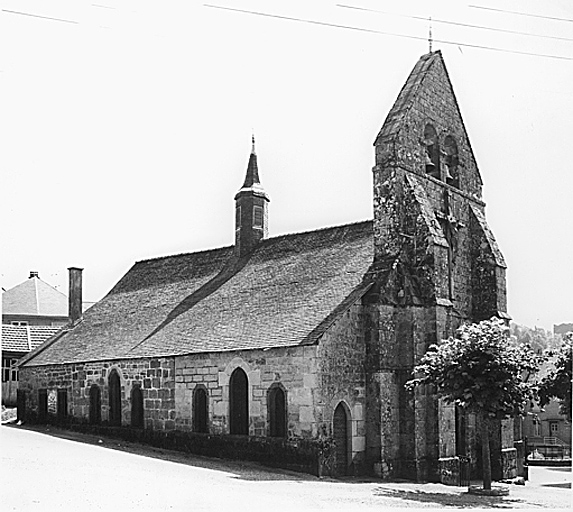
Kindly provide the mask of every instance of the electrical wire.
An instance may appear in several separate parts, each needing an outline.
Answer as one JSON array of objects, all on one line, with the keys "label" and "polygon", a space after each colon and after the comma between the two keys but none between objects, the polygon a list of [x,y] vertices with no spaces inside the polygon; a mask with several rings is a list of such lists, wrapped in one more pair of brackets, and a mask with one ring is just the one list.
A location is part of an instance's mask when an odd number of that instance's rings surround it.
[{"label": "electrical wire", "polygon": [[559,21],[569,22],[573,22],[573,19],[571,19],[541,15],[510,10],[506,10],[502,9],[486,7],[482,6],[470,5],[468,7],[472,8],[492,11],[512,14],[530,17]]},{"label": "electrical wire", "polygon": [[[255,11],[246,10],[209,4],[203,4],[205,7],[243,13],[248,14],[285,20],[344,29],[363,32],[417,40],[428,41],[425,37],[381,31],[377,30],[325,22],[315,20],[311,20]],[[549,54],[545,54],[499,48],[489,46],[434,39],[433,41],[437,43],[484,50],[528,56],[542,57],[562,60],[573,61],[573,57],[569,57]]]},{"label": "electrical wire", "polygon": [[44,16],[30,13],[23,12],[4,9],[2,9],[2,12],[5,12],[10,14],[14,14],[32,17],[63,22],[68,23],[74,24],[78,24],[78,22],[77,21],[69,20],[58,18]]},{"label": "electrical wire", "polygon": [[[484,30],[533,37],[567,41],[573,42],[572,38],[561,37],[557,36],[543,35],[520,31],[483,26],[451,21],[432,18],[432,22],[444,24]],[[337,7],[376,13],[417,20],[428,21],[428,18],[412,15],[407,15],[360,7],[359,6],[355,6],[340,4],[336,4]]]}]

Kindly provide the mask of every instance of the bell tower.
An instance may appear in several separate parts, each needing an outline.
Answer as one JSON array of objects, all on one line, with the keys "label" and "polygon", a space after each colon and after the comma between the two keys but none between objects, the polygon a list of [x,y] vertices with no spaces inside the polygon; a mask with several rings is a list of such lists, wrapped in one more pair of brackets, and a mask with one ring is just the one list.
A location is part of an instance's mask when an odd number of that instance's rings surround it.
[{"label": "bell tower", "polygon": [[268,215],[267,206],[270,201],[259,180],[257,161],[257,156],[255,150],[255,140],[253,134],[252,141],[252,148],[248,164],[245,180],[241,188],[235,196],[235,253],[239,256],[244,256],[253,250],[260,241],[268,235]]}]

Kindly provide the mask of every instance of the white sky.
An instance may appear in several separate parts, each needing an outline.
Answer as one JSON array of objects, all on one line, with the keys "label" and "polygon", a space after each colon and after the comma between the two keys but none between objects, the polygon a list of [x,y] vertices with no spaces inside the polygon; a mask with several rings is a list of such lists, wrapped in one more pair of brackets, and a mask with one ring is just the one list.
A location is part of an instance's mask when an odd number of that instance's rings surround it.
[{"label": "white sky", "polygon": [[[417,59],[428,50],[428,42],[210,8],[194,0],[0,0],[0,91],[2,287],[9,289],[26,279],[30,270],[38,270],[41,278],[67,294],[67,266],[84,266],[84,300],[100,300],[137,260],[233,244],[234,196],[244,177],[254,128],[261,181],[270,196],[270,235],[301,231],[372,218],[371,169],[375,160],[372,142]],[[442,50],[482,175],[488,220],[508,263],[508,309],[515,322],[551,329],[553,324],[573,321],[573,143],[573,61],[496,52],[435,42],[433,48]],[[470,4],[573,20],[573,2],[568,0],[540,2],[527,0],[413,1],[338,0],[342,3],[406,15],[432,17],[434,39],[573,58],[573,41],[515,35],[438,23],[443,20],[573,39],[573,23],[477,9]],[[337,7],[335,1],[208,0],[215,5],[427,38],[427,21]],[[74,23],[39,18],[9,11],[63,19]]]}]

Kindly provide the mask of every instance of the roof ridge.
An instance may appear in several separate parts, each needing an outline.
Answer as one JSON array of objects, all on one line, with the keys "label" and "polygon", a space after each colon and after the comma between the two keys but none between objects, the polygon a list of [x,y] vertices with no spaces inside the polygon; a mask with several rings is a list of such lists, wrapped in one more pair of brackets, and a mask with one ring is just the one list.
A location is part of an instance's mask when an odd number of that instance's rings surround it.
[{"label": "roof ridge", "polygon": [[[288,237],[320,232],[348,227],[361,224],[373,223],[373,219],[365,219],[367,220],[356,221],[344,224],[330,226],[314,229],[310,229],[305,231],[285,233],[269,237],[262,240],[259,245],[263,244],[268,241],[275,240]],[[218,247],[196,251],[179,253],[138,260],[134,263],[137,264],[154,261],[164,260],[170,258],[175,258],[184,256],[195,255],[218,251],[222,251],[226,249],[232,249],[234,245],[228,245],[226,246]]]},{"label": "roof ridge", "polygon": [[209,249],[204,249],[196,251],[188,252],[184,252],[154,257],[144,259],[135,261],[135,264],[152,261],[163,260],[163,259],[174,258],[194,254],[194,255],[199,254],[213,252],[217,251],[221,251],[225,249],[231,249],[235,246],[231,245],[224,245],[226,246],[217,247]]},{"label": "roof ridge", "polygon": [[357,225],[362,224],[372,223],[374,219],[366,219],[368,220],[356,221],[349,223],[325,227],[298,232],[294,232],[286,233],[267,238],[262,240],[261,243],[263,243],[266,241],[274,240],[287,237],[307,234],[343,228]]}]

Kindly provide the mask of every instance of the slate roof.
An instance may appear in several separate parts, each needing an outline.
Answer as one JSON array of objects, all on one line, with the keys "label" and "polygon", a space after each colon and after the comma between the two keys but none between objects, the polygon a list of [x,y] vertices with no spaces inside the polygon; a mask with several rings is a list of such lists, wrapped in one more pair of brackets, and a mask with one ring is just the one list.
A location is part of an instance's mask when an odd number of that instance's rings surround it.
[{"label": "slate roof", "polygon": [[[422,90],[425,85],[424,81],[429,74],[433,66],[441,66],[446,77],[451,91],[452,97],[458,111],[466,137],[466,141],[474,159],[473,150],[463,120],[457,99],[442,55],[440,50],[421,56],[408,77],[397,98],[393,106],[389,112],[375,140],[374,145],[380,143],[391,144],[395,142],[401,129],[407,129],[407,119],[409,110],[414,104],[415,100],[423,96]],[[478,177],[481,183],[481,177],[478,171]]]},{"label": "slate roof", "polygon": [[26,353],[37,348],[59,331],[62,327],[38,326],[2,325],[1,339],[2,351],[6,351]]},{"label": "slate roof", "polygon": [[135,264],[106,297],[87,311],[82,322],[73,329],[58,336],[25,361],[30,366],[87,361],[161,356],[290,346],[315,343],[334,320],[371,286],[364,278],[373,260],[372,220],[336,227],[266,239],[248,257],[236,258],[231,247],[141,261]]},{"label": "slate roof", "polygon": [[394,139],[401,128],[403,127],[408,111],[411,107],[414,99],[418,96],[424,80],[428,72],[437,59],[441,57],[441,53],[439,51],[423,55],[418,61],[408,77],[407,81],[402,88],[393,106],[389,112],[381,129],[377,136],[374,145],[381,141],[388,142],[389,140]]},{"label": "slate roof", "polygon": [[37,277],[32,277],[18,285],[2,293],[2,311],[4,315],[29,315],[48,316],[67,317],[68,313],[68,301],[67,296],[39,278]]}]

